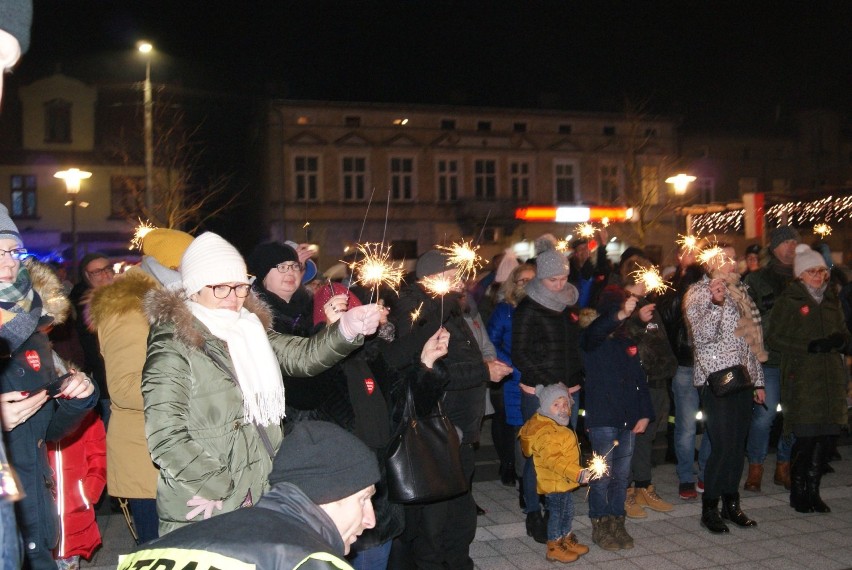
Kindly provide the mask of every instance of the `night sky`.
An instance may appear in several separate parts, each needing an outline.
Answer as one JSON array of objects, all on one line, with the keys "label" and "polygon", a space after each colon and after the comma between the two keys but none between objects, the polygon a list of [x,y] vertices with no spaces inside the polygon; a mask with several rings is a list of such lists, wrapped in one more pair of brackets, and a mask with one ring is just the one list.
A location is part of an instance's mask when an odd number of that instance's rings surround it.
[{"label": "night sky", "polygon": [[54,69],[58,58],[69,71],[80,65],[104,79],[138,76],[142,66],[131,55],[137,39],[149,38],[161,53],[154,69],[155,80],[173,81],[260,96],[271,94],[290,98],[556,108],[587,111],[619,111],[625,98],[648,101],[655,112],[684,116],[687,125],[715,125],[732,129],[770,119],[780,107],[782,113],[815,106],[852,111],[852,2],[639,2],[567,2],[431,1],[361,2],[352,0],[252,1],[36,0],[33,44],[20,73],[28,74]]}]

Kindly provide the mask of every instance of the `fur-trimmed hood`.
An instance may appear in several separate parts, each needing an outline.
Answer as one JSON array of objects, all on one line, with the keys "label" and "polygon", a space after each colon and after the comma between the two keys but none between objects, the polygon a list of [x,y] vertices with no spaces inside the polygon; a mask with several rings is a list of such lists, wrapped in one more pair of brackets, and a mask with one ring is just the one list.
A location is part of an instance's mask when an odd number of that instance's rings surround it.
[{"label": "fur-trimmed hood", "polygon": [[[205,332],[195,325],[196,320],[187,304],[187,297],[184,291],[172,291],[164,289],[154,289],[146,294],[143,303],[144,311],[151,327],[170,323],[174,324],[175,330],[174,334],[176,339],[191,348],[200,349],[205,345]],[[265,330],[272,330],[272,316],[269,307],[251,292],[245,301],[244,308],[258,317]]]},{"label": "fur-trimmed hood", "polygon": [[85,309],[85,321],[90,331],[96,332],[98,326],[106,319],[111,316],[125,314],[132,311],[143,311],[142,302],[145,296],[149,291],[159,288],[159,282],[136,266],[116,278],[113,283],[89,291],[84,301]]},{"label": "fur-trimmed hood", "polygon": [[53,317],[53,324],[58,325],[65,322],[71,310],[71,305],[66,292],[59,278],[50,266],[30,257],[23,262],[29,273],[33,288],[38,294],[42,301],[44,314]]}]

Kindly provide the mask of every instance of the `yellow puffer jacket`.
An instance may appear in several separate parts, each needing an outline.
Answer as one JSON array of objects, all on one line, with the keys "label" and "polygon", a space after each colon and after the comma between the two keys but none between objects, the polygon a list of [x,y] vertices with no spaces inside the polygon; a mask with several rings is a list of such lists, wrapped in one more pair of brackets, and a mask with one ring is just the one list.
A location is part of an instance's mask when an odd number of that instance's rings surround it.
[{"label": "yellow puffer jacket", "polygon": [[579,487],[578,479],[582,468],[580,464],[580,450],[576,435],[569,427],[561,426],[551,419],[536,412],[522,427],[519,434],[522,453],[533,458],[537,477],[537,493],[546,494],[571,491]]}]

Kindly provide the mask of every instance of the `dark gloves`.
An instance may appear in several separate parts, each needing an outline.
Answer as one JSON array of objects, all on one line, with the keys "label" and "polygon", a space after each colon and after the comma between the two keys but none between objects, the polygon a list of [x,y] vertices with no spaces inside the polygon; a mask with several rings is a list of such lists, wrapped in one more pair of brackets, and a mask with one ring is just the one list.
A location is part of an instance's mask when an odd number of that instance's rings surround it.
[{"label": "dark gloves", "polygon": [[816,339],[810,342],[808,346],[808,353],[819,353],[840,352],[845,348],[846,342],[845,336],[841,333],[834,333],[825,338]]}]

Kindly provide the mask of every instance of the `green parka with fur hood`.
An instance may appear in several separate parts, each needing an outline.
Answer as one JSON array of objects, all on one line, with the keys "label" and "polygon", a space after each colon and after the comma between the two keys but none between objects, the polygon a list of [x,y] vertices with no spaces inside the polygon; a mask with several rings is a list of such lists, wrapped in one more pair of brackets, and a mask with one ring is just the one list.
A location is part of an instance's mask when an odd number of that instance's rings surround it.
[{"label": "green parka with fur hood", "polygon": [[[267,487],[272,460],[255,425],[244,421],[242,392],[235,382],[227,346],[192,315],[183,292],[156,290],[146,296],[144,304],[151,328],[142,380],[146,434],[151,457],[160,467],[157,495],[157,508],[160,521],[160,535],[202,518],[201,514],[187,522],[187,501],[197,496],[210,500],[221,500],[224,508],[212,512],[216,515],[256,503]],[[364,342],[361,336],[350,342],[345,339],[336,324],[308,339],[276,333],[271,328],[272,319],[269,309],[252,294],[246,298],[244,308],[256,314],[268,332],[268,338],[285,376],[312,377],[332,366]],[[275,452],[282,441],[281,427],[276,425],[263,427]],[[226,371],[218,362],[229,365]]]}]

